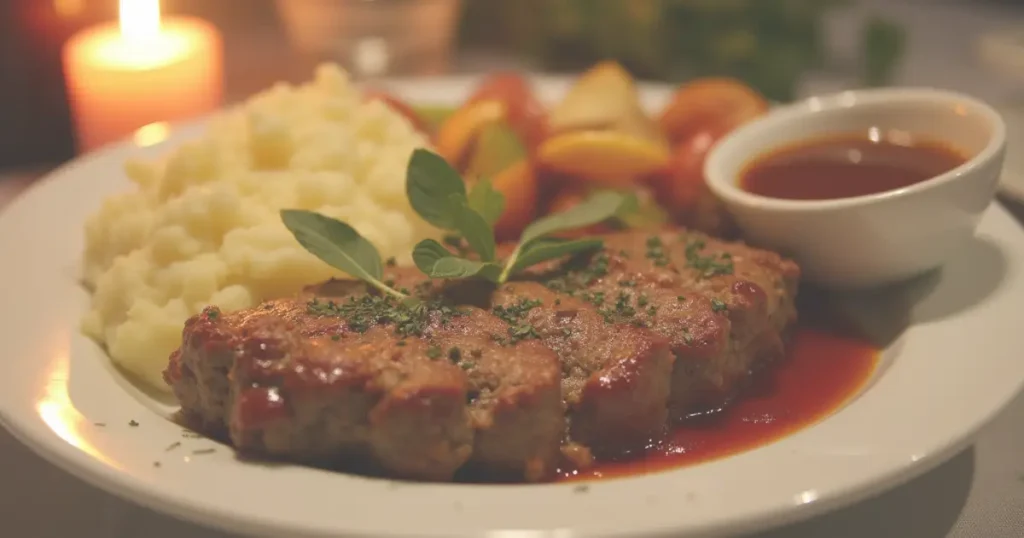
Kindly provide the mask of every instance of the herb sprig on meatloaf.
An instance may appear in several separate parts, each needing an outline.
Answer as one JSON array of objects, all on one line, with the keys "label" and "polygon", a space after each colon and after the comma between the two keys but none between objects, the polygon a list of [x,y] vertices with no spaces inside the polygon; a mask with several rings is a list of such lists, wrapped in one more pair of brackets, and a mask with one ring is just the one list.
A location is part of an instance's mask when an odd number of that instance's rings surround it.
[{"label": "herb sprig on meatloaf", "polygon": [[[498,261],[494,227],[504,208],[505,198],[486,180],[479,181],[472,190],[467,192],[463,179],[443,158],[427,150],[419,149],[413,152],[407,168],[406,192],[413,209],[430,224],[457,235],[473,252],[449,248],[432,239],[422,240],[413,250],[412,257],[417,267],[430,278],[443,279],[475,278],[501,284],[513,274],[535,264],[565,256],[600,249],[604,244],[599,238],[565,239],[554,237],[557,233],[600,223],[619,214],[629,203],[628,197],[612,192],[599,192],[571,209],[538,219],[525,228],[514,251],[506,260]],[[304,248],[331,266],[365,282],[386,295],[410,305],[420,300],[383,282],[384,264],[376,248],[347,223],[307,210],[286,209],[281,211],[282,221]]]}]

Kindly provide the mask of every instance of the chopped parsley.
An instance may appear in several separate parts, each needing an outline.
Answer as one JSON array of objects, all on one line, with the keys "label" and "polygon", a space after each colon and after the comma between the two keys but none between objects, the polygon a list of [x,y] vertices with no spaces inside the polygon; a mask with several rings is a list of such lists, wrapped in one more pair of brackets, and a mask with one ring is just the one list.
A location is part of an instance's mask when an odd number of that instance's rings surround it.
[{"label": "chopped parsley", "polygon": [[541,305],[542,301],[535,299],[522,298],[517,302],[508,306],[498,305],[493,307],[492,311],[495,316],[509,324],[508,333],[508,337],[498,340],[504,343],[511,344],[522,340],[534,338],[539,338],[539,335],[534,327],[529,323],[524,321],[529,311]]},{"label": "chopped parsley", "polygon": [[544,284],[554,291],[574,295],[578,291],[590,285],[609,273],[609,256],[604,252],[600,252],[588,259],[578,256],[571,258],[563,265],[564,273],[559,276],[548,279]]},{"label": "chopped parsley", "polygon": [[339,303],[332,300],[326,301],[314,298],[307,304],[307,311],[313,315],[326,316],[336,316],[342,318],[350,330],[360,333],[364,333],[375,325],[388,323],[394,326],[395,333],[402,337],[423,335],[431,321],[432,317],[436,315],[442,325],[447,325],[453,318],[463,314],[458,309],[439,302],[428,302],[409,304],[389,296],[368,294],[357,297],[351,297],[347,300]]},{"label": "chopped parsley", "polygon": [[206,310],[206,318],[209,320],[216,320],[220,315],[220,311],[217,307],[212,307]]},{"label": "chopped parsley", "polygon": [[133,419],[129,421],[128,425],[131,427],[138,427],[139,425],[139,423],[135,420]]},{"label": "chopped parsley", "polygon": [[716,298],[711,299],[712,310],[715,312],[722,312],[727,310],[727,306],[724,302]]},{"label": "chopped parsley", "polygon": [[650,236],[646,242],[646,257],[651,260],[656,266],[661,267],[668,266],[670,262],[665,250],[665,246],[660,237],[656,236]]},{"label": "chopped parsley", "polygon": [[633,295],[625,291],[619,293],[613,306],[605,308],[599,310],[599,312],[607,323],[611,323],[622,322],[630,320],[636,315],[636,310],[631,304]]},{"label": "chopped parsley", "polygon": [[462,356],[461,350],[456,346],[452,346],[448,351],[447,355],[449,360],[455,363],[459,362],[461,360]]},{"label": "chopped parsley", "polygon": [[442,351],[440,346],[434,345],[430,345],[426,351],[426,355],[431,359],[438,359],[442,355]]},{"label": "chopped parsley", "polygon": [[734,267],[731,254],[727,253],[723,253],[719,255],[714,254],[707,256],[702,256],[701,253],[705,246],[704,240],[695,240],[688,243],[685,249],[685,255],[688,266],[700,272],[701,276],[705,278],[709,278],[718,275],[731,275],[734,271]]},{"label": "chopped parsley", "polygon": [[394,256],[387,258],[384,264],[388,267],[393,267],[397,266],[397,262],[396,258]]}]

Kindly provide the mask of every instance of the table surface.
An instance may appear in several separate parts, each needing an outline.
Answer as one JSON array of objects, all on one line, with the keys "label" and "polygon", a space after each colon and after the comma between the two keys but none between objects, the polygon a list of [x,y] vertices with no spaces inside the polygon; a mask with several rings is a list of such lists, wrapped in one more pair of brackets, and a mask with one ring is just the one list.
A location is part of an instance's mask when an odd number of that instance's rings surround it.
[{"label": "table surface", "polygon": [[[1024,395],[1020,396],[981,433],[973,445],[929,473],[867,501],[809,521],[757,535],[750,538],[846,538],[875,537],[926,538],[949,537],[1018,538],[1024,536]],[[107,538],[152,537],[230,538],[229,534],[203,528],[146,510],[95,489],[45,462],[0,429],[0,520],[3,524],[2,536]],[[834,34],[840,36],[837,46],[843,47],[843,33],[850,34],[851,21],[878,8],[904,21],[910,29],[911,53],[901,74],[899,83],[935,85],[967,91],[996,102],[1021,91],[1013,81],[997,78],[975,62],[973,49],[976,38],[984,32],[1024,23],[1024,11],[1005,6],[965,7],[966,1],[942,0],[906,0],[898,4],[872,0],[837,20]],[[0,171],[0,209],[42,174],[43,170]],[[843,85],[840,76],[811,79],[807,92],[815,92]],[[1024,223],[1024,206],[1003,200],[1020,221]]]}]

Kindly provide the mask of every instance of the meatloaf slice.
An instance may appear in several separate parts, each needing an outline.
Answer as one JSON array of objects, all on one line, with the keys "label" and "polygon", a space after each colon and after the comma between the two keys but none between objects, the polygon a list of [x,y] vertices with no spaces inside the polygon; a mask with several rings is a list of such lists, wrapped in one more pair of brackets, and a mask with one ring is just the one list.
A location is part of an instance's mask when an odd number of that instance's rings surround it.
[{"label": "meatloaf slice", "polygon": [[239,451],[300,461],[374,463],[393,476],[431,480],[448,480],[467,461],[519,479],[538,480],[553,470],[563,429],[557,355],[535,341],[499,349],[489,334],[504,330],[504,324],[478,308],[460,307],[457,316],[431,311],[420,335],[400,335],[391,320],[355,320],[337,315],[345,301],[380,300],[355,283],[334,282],[316,291],[339,300],[306,297],[268,302],[257,308],[228,315],[211,308],[187,321],[181,349],[174,355],[164,376],[180,400],[184,414],[212,428],[226,428]]},{"label": "meatloaf slice", "polygon": [[720,407],[736,394],[752,370],[783,355],[783,335],[796,319],[794,303],[799,270],[795,264],[776,255],[737,243],[726,243],[684,230],[668,230],[656,233],[625,232],[606,235],[604,250],[564,262],[553,271],[542,272],[542,280],[549,288],[594,303],[608,323],[627,323],[651,329],[667,338],[675,355],[669,401],[669,417],[676,421],[692,413]]},{"label": "meatloaf slice", "polygon": [[624,324],[607,324],[592,304],[572,297],[560,295],[535,282],[515,282],[499,287],[493,295],[493,312],[511,325],[511,337],[535,337],[559,354],[562,366],[562,397],[566,405],[569,439],[587,447],[596,455],[617,455],[632,449],[641,448],[664,433],[673,358],[667,340],[654,332]]},{"label": "meatloaf slice", "polygon": [[[459,365],[467,377],[470,419],[475,433],[474,449],[467,466],[472,470],[480,470],[495,478],[538,480],[548,475],[555,469],[559,444],[563,430],[563,405],[559,386],[561,377],[558,356],[538,341],[523,340],[509,346],[500,343],[508,331],[508,324],[473,304],[486,305],[490,300],[488,288],[460,287],[459,308],[465,315],[452,318],[445,325],[435,324],[429,327],[425,335],[449,361]],[[385,278],[396,287],[427,298],[440,296],[450,290],[437,281],[428,281],[419,271],[408,269],[392,269]],[[306,290],[319,300],[341,299],[365,292],[361,284],[350,281],[334,281]]]}]

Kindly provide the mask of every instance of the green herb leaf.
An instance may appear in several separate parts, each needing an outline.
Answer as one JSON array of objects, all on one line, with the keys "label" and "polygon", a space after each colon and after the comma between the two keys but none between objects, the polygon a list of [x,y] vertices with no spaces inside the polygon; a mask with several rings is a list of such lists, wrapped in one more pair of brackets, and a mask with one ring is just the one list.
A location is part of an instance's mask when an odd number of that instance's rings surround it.
[{"label": "green herb leaf", "polygon": [[425,274],[433,278],[453,279],[473,277],[480,277],[495,282],[501,272],[501,266],[495,263],[470,260],[456,256],[439,243],[428,239],[417,244],[413,252],[413,259],[419,269]]},{"label": "green herb leaf", "polygon": [[513,271],[526,266],[518,261],[522,253],[531,247],[531,243],[551,233],[584,227],[602,222],[616,215],[627,201],[623,195],[612,191],[602,191],[594,194],[579,204],[568,210],[545,217],[534,222],[525,229],[515,250],[506,263],[506,267],[499,278],[499,282],[505,282]]},{"label": "green herb leaf", "polygon": [[542,218],[534,222],[525,229],[520,239],[520,246],[525,245],[538,238],[553,233],[585,227],[602,222],[616,215],[627,199],[622,194],[610,191],[602,191],[594,194],[582,202],[568,210]]},{"label": "green herb leaf", "polygon": [[494,189],[490,180],[481,178],[476,184],[470,192],[468,196],[468,203],[469,207],[478,213],[492,226],[498,221],[505,207],[505,199],[503,195]]},{"label": "green herb leaf", "polygon": [[441,229],[456,230],[455,211],[451,206],[453,198],[466,199],[466,191],[464,182],[457,172],[439,155],[423,149],[415,149],[408,164],[406,182],[406,190],[409,201],[414,210],[427,222]]},{"label": "green herb leaf", "polygon": [[459,232],[473,250],[486,262],[494,261],[496,253],[496,246],[493,228],[481,214],[470,208],[464,196],[454,194],[450,196],[449,204],[452,211],[451,215],[455,230]]},{"label": "green herb leaf", "polygon": [[601,248],[603,243],[601,239],[589,239],[568,240],[549,238],[542,238],[534,241],[520,252],[512,270],[514,272],[541,262],[565,256]]},{"label": "green herb leaf", "polygon": [[405,296],[393,290],[380,281],[383,271],[383,266],[380,255],[376,248],[353,228],[345,223],[314,212],[302,210],[283,210],[279,213],[284,224],[305,249],[326,263],[368,283],[381,290],[397,297]]}]

